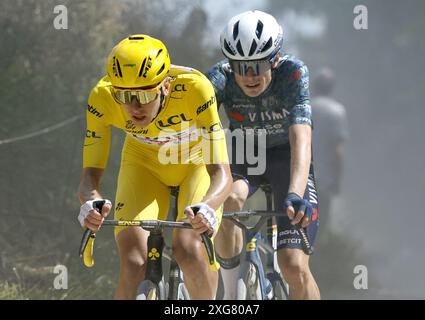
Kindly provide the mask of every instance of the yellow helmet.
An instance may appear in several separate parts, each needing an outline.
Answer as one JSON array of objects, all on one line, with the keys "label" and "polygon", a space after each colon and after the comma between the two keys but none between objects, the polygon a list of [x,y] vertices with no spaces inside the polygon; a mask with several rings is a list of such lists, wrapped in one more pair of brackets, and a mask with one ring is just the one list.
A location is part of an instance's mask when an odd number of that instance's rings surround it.
[{"label": "yellow helmet", "polygon": [[146,35],[132,35],[118,43],[112,50],[108,58],[107,65],[107,73],[110,79],[112,86],[124,88],[136,88],[140,87],[155,88],[155,86],[159,86],[169,71],[170,65],[170,60],[168,52],[165,46],[161,41]]}]

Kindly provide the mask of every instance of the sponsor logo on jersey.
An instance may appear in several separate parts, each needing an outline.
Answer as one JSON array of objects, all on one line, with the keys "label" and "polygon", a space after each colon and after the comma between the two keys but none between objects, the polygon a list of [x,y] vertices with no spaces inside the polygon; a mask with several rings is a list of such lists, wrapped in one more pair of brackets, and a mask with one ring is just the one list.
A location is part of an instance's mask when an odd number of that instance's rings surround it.
[{"label": "sponsor logo on jersey", "polygon": [[290,112],[285,109],[282,109],[282,112],[276,111],[270,111],[254,112],[250,112],[248,113],[249,119],[251,122],[256,122],[260,120],[263,121],[275,121],[282,120],[287,117],[290,113]]},{"label": "sponsor logo on jersey", "polygon": [[318,209],[314,207],[313,210],[313,212],[312,221],[316,221],[318,217]]},{"label": "sponsor logo on jersey", "polygon": [[146,137],[142,136],[132,135],[135,139],[144,144],[158,146],[162,146],[168,144],[184,144],[189,143],[192,141],[197,141],[199,137],[198,130],[195,124],[189,128],[180,132],[176,132],[173,134],[162,134],[163,132],[157,137]]},{"label": "sponsor logo on jersey", "polygon": [[294,229],[289,229],[291,230],[284,230],[280,232],[279,231],[279,236],[295,235],[299,235],[299,232],[298,231]]},{"label": "sponsor logo on jersey", "polygon": [[86,138],[89,138],[100,139],[101,137],[97,135],[95,131],[87,130],[86,131]]},{"label": "sponsor logo on jersey", "polygon": [[223,126],[222,126],[221,122],[217,122],[213,124],[208,128],[202,127],[203,132],[211,133],[218,132],[223,130]]},{"label": "sponsor logo on jersey", "polygon": [[133,134],[146,134],[148,133],[148,129],[143,129],[139,128],[138,130],[137,126],[130,120],[128,120],[127,119],[125,128],[126,132]]},{"label": "sponsor logo on jersey", "polygon": [[278,242],[278,247],[279,245],[294,244],[301,244],[301,239],[293,238],[289,238],[287,239],[283,239],[279,241]]},{"label": "sponsor logo on jersey", "polygon": [[101,118],[104,114],[99,112],[96,108],[90,105],[88,105],[88,110],[89,112],[97,117]]},{"label": "sponsor logo on jersey", "polygon": [[248,126],[240,125],[240,129],[247,131],[245,130],[253,130],[254,134],[259,135],[263,134],[264,130],[266,131],[267,135],[272,135],[283,134],[285,131],[284,125],[280,123],[277,123],[273,124],[264,124],[260,125]]},{"label": "sponsor logo on jersey", "polygon": [[311,174],[309,174],[307,185],[309,193],[309,202],[312,204],[318,204],[318,198],[314,180],[313,179],[313,175]]},{"label": "sponsor logo on jersey", "polygon": [[233,104],[230,109],[245,109],[249,108],[252,109],[256,107],[254,104]]},{"label": "sponsor logo on jersey", "polygon": [[188,122],[192,120],[193,119],[188,118],[184,113],[182,113],[178,115],[173,115],[171,116],[164,122],[162,119],[157,121],[156,124],[159,129],[168,127],[179,124],[183,122]]},{"label": "sponsor logo on jersey", "polygon": [[212,96],[211,99],[206,102],[202,105],[197,108],[197,115],[198,115],[207,109],[213,104],[214,104],[216,100],[214,96]]},{"label": "sponsor logo on jersey", "polygon": [[234,120],[239,122],[243,122],[245,120],[245,116],[242,114],[238,112],[229,112],[229,116]]},{"label": "sponsor logo on jersey", "polygon": [[293,244],[299,244],[301,243],[301,239],[293,236],[300,236],[299,232],[296,230],[290,229],[292,230],[286,230],[279,232],[278,239],[279,239],[278,244],[278,245]]},{"label": "sponsor logo on jersey", "polygon": [[301,74],[301,71],[299,70],[295,71],[291,76],[290,81],[294,81],[300,78]]}]

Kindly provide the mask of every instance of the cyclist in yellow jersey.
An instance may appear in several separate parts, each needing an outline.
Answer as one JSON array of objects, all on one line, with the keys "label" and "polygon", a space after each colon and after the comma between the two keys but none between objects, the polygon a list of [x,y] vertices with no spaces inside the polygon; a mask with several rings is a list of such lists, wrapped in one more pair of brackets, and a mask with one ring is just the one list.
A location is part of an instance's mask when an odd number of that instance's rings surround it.
[{"label": "cyclist in yellow jersey", "polygon": [[[224,133],[218,116],[214,89],[206,77],[194,69],[171,65],[167,49],[162,42],[146,35],[133,35],[121,41],[112,51],[108,58],[107,73],[92,90],[88,100],[87,117],[87,128],[83,152],[83,170],[79,190],[81,206],[79,218],[82,227],[97,231],[112,208],[111,202],[107,198],[100,215],[93,208],[93,200],[102,198],[100,191],[100,181],[105,169],[109,153],[112,126],[123,129],[127,134],[123,148],[115,204],[115,218],[144,220],[164,219],[169,207],[169,186],[179,186],[178,213],[177,220],[190,222],[195,230],[181,229],[173,233],[173,250],[176,260],[184,274],[186,286],[192,299],[214,299],[217,287],[217,265],[209,265],[204,247],[201,243],[200,233],[207,232],[214,238],[221,222],[222,204],[230,192],[232,180],[229,167]],[[115,297],[119,299],[135,299],[139,283],[144,279],[148,232],[138,228],[116,227],[115,233],[120,259],[120,275]],[[199,209],[198,214],[194,215],[192,207]]]}]

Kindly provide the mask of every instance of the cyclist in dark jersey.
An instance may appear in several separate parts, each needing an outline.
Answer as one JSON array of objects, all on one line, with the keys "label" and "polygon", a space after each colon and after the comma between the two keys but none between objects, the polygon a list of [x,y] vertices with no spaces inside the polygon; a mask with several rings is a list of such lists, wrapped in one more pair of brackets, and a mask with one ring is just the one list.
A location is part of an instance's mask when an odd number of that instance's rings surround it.
[{"label": "cyclist in dark jersey", "polygon": [[[288,285],[291,299],[320,299],[320,292],[309,267],[309,257],[302,249],[301,239],[295,225],[300,224],[306,228],[309,239],[313,245],[318,227],[318,202],[312,162],[311,140],[312,128],[308,70],[304,63],[292,56],[281,54],[282,36],[282,28],[272,16],[260,11],[249,11],[233,17],[229,22],[221,34],[221,48],[227,58],[213,66],[207,74],[215,89],[218,106],[223,106],[229,120],[229,129],[234,130],[238,129],[244,131],[245,143],[249,143],[248,132],[254,133],[254,141],[259,141],[261,135],[266,131],[266,143],[257,142],[255,146],[265,148],[265,171],[260,175],[251,175],[245,153],[245,163],[235,163],[237,147],[232,148],[232,169],[234,180],[232,192],[224,205],[224,211],[236,211],[241,210],[247,198],[256,191],[257,186],[264,182],[271,183],[274,193],[275,209],[285,211],[288,215],[277,220],[278,230],[277,245],[279,266]],[[239,254],[243,246],[241,231],[231,222],[224,220],[216,237],[216,251],[222,262],[222,273],[225,290],[225,299],[235,298],[233,293],[239,264]]]}]

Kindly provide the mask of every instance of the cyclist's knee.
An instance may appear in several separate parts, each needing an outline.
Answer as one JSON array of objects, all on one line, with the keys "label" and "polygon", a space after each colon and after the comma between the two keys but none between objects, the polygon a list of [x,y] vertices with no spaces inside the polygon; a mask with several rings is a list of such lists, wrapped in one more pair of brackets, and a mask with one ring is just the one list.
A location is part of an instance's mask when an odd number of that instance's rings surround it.
[{"label": "cyclist's knee", "polygon": [[243,237],[242,232],[231,220],[223,219],[217,234],[214,241],[217,254],[223,258],[230,258],[239,255],[242,249],[243,245]]},{"label": "cyclist's knee", "polygon": [[174,236],[173,243],[173,254],[178,264],[182,267],[182,265],[187,266],[194,265],[201,261],[205,258],[201,249],[202,243],[198,237],[194,235],[191,235],[186,232],[180,232],[178,235]]},{"label": "cyclist's knee", "polygon": [[129,279],[133,281],[137,281],[143,279],[146,267],[146,260],[140,255],[128,254],[120,257],[120,273],[124,278]]},{"label": "cyclist's knee", "polygon": [[245,182],[239,180],[233,183],[231,194],[230,192],[230,194],[226,200],[224,204],[224,211],[241,211],[246,200],[248,196],[249,189]]},{"label": "cyclist's knee", "polygon": [[217,236],[221,236],[229,234],[233,235],[236,231],[234,230],[239,230],[239,229],[232,221],[227,219],[223,219],[220,225]]},{"label": "cyclist's knee", "polygon": [[125,229],[119,233],[116,239],[117,243],[120,260],[120,275],[128,279],[134,279],[136,280],[143,277],[146,266],[146,246],[141,245],[143,244],[147,237],[147,233],[143,232],[138,232],[134,229]]},{"label": "cyclist's knee", "polygon": [[308,281],[311,274],[308,263],[308,259],[305,258],[303,253],[299,250],[289,250],[289,252],[279,252],[278,259],[279,267],[286,281],[291,285],[298,284],[302,284]]}]

